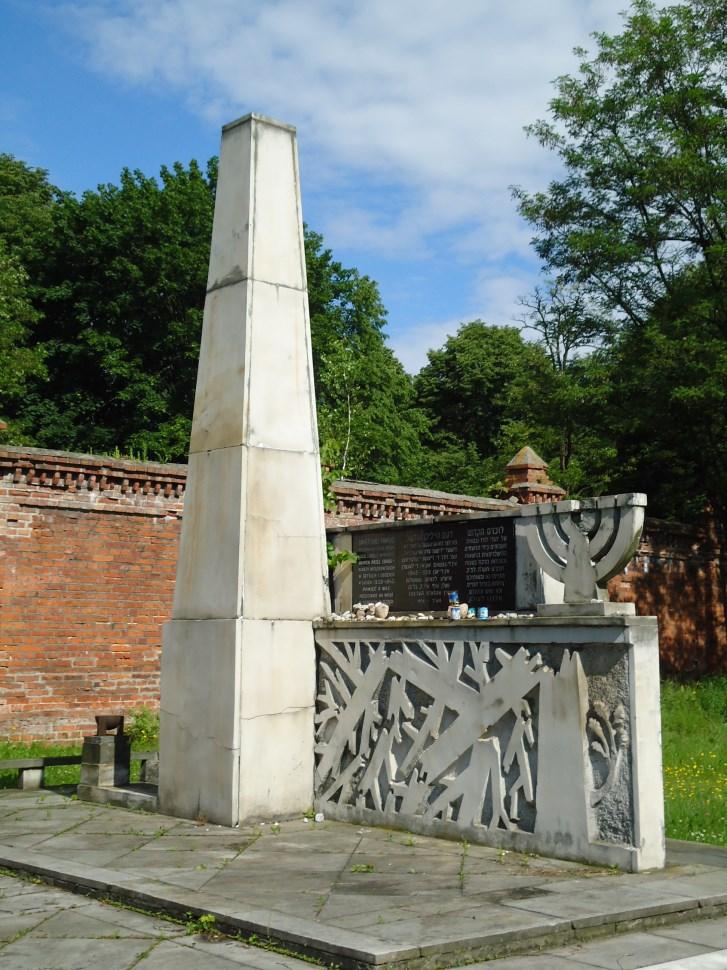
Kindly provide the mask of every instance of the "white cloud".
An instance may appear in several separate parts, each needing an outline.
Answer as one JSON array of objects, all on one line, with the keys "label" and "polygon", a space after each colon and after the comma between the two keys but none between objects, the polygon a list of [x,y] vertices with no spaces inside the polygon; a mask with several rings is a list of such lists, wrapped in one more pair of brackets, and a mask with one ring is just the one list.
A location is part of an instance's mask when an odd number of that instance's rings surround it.
[{"label": "white cloud", "polygon": [[411,331],[395,333],[389,340],[389,345],[408,373],[415,374],[427,363],[427,350],[441,348],[448,337],[455,334],[462,323],[477,318],[477,313],[465,319],[451,319],[443,321],[424,324],[417,326],[413,335]]},{"label": "white cloud", "polygon": [[[216,125],[253,109],[298,125],[304,180],[312,193],[331,200],[322,210],[321,228],[328,243],[400,257],[435,251],[439,232],[457,240],[453,255],[463,263],[485,268],[464,301],[480,303],[486,320],[498,316],[510,284],[505,261],[527,262],[529,232],[520,222],[509,194],[509,185],[542,186],[553,173],[555,160],[524,135],[523,126],[546,114],[552,78],[575,69],[572,47],[586,44],[591,31],[619,29],[619,5],[610,0],[529,0],[506,4],[498,0],[369,0],[363,5],[337,0],[99,0],[77,0],[69,9],[96,69],[130,82],[177,91],[193,110]],[[445,333],[446,324],[430,324],[432,332]],[[533,281],[523,278],[520,291],[527,290]]]}]

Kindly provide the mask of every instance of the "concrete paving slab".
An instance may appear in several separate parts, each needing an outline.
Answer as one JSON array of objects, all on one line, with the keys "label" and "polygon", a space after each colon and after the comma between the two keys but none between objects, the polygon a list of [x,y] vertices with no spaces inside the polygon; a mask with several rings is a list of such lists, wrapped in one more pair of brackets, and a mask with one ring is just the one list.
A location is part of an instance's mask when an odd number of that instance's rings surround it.
[{"label": "concrete paving slab", "polygon": [[695,897],[671,895],[667,897],[645,887],[627,887],[620,885],[611,890],[606,886],[579,890],[573,893],[544,891],[525,899],[504,900],[503,905],[517,909],[550,915],[569,920],[575,929],[651,917],[661,914],[680,912],[694,908]]},{"label": "concrete paving slab", "polygon": [[[28,933],[29,937],[36,939],[59,939],[63,938],[82,939],[96,939],[115,938],[121,935],[120,930],[110,922],[100,919],[88,906],[75,910],[61,910],[39,923]],[[155,934],[152,928],[144,929],[138,926],[135,930],[125,928],[124,938],[153,938]]]},{"label": "concrete paving slab", "polygon": [[132,936],[146,936],[153,935],[158,937],[173,938],[184,936],[186,930],[184,925],[170,919],[139,913],[112,902],[101,902],[89,899],[87,906],[83,908],[82,912],[92,916],[110,927],[109,935],[118,930],[123,934],[128,933]]},{"label": "concrete paving slab", "polygon": [[717,918],[681,923],[677,925],[668,927],[661,927],[652,931],[654,934],[674,940],[681,940],[705,945],[712,948],[727,949],[727,918]]},{"label": "concrete paving slab", "polygon": [[183,947],[175,943],[163,941],[155,946],[145,957],[136,964],[134,970],[231,970],[236,965],[221,953],[207,953],[203,955],[195,949]]},{"label": "concrete paving slab", "polygon": [[3,970],[97,970],[102,967],[106,970],[128,970],[149,947],[149,940],[111,939],[102,940],[70,939],[42,941],[27,936],[6,945],[0,952]]},{"label": "concrete paving slab", "polygon": [[680,840],[668,839],[666,845],[668,864],[673,865],[689,863],[717,866],[727,869],[727,847],[690,842]]},{"label": "concrete paving slab", "polygon": [[727,970],[727,951],[720,951],[681,959],[658,964],[651,964],[643,970]]},{"label": "concrete paving slab", "polygon": [[87,900],[82,897],[46,887],[44,887],[38,892],[16,897],[6,896],[0,901],[0,911],[7,913],[19,913],[46,912],[53,908],[61,908],[66,909],[80,907],[86,904]]},{"label": "concrete paving slab", "polygon": [[251,970],[302,970],[306,967],[310,970],[311,964],[306,964],[292,956],[272,951],[267,951],[259,947],[246,946],[237,941],[219,939],[212,941],[198,937],[186,937],[178,940],[179,945],[193,950],[197,957],[197,967],[206,969],[208,956],[221,957],[230,962],[225,970],[232,970],[233,966],[238,968],[242,966],[251,968]]},{"label": "concrete paving slab", "polygon": [[[470,949],[477,949],[496,942],[521,940],[534,936],[551,935],[560,931],[570,932],[569,921],[550,917],[545,919],[539,914],[520,913],[495,906],[484,906],[463,913],[458,916],[450,914],[444,917],[415,918],[389,924],[379,932],[388,940],[395,940],[412,946],[418,941],[423,955],[458,952],[463,955]],[[372,926],[367,929],[372,933],[376,932]]]},{"label": "concrete paving slab", "polygon": [[710,948],[698,944],[674,940],[668,940],[650,933],[619,934],[608,939],[591,942],[587,944],[574,944],[553,950],[551,955],[555,957],[567,957],[580,960],[591,966],[611,970],[638,970],[651,964],[676,960],[708,953]]},{"label": "concrete paving slab", "polygon": [[[212,914],[232,931],[273,938],[287,946],[300,947],[346,967],[396,967],[407,970],[450,966],[453,962],[497,956],[518,948],[573,944],[578,931],[612,932],[617,923],[630,926],[633,920],[686,919],[727,898],[726,869],[690,861],[665,872],[615,875],[606,869],[401,833],[331,822],[316,824],[297,819],[274,826],[247,827],[240,831],[114,808],[66,808],[55,800],[50,810],[31,793],[19,799],[13,791],[13,811],[4,814],[5,799],[0,791],[0,843],[5,842],[5,826],[18,828],[17,819],[56,824],[42,830],[43,839],[32,848],[0,845],[0,864],[20,868],[98,895],[113,894],[141,907],[162,908],[181,917],[187,912]],[[712,944],[676,937],[684,946],[707,948]],[[147,930],[127,926],[130,934]],[[103,847],[117,856],[106,859]],[[85,911],[91,921],[101,917]],[[655,942],[658,951],[666,937]]]},{"label": "concrete paving slab", "polygon": [[56,912],[55,908],[51,907],[45,910],[38,910],[31,912],[19,912],[10,914],[0,913],[0,943],[8,942],[27,932]]},{"label": "concrete paving slab", "polygon": [[526,956],[514,957],[508,957],[487,962],[468,965],[466,970],[593,970],[593,965],[587,964],[561,956],[553,956],[549,954],[531,954]]}]

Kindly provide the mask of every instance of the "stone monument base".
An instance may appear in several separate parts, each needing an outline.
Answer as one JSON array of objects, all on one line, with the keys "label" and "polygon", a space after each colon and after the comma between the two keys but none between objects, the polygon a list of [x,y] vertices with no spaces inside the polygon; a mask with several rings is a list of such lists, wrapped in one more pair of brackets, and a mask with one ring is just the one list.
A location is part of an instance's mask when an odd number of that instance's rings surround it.
[{"label": "stone monument base", "polygon": [[664,866],[663,796],[661,766],[658,645],[656,618],[622,615],[493,620],[485,624],[380,622],[375,624],[329,622],[316,624],[316,641],[319,648],[315,804],[327,817],[367,824],[383,824],[416,832],[640,871]]},{"label": "stone monument base", "polygon": [[130,809],[157,812],[158,806],[157,789],[155,785],[145,784],[106,787],[83,784],[78,784],[77,795],[80,800],[101,804],[107,804]]},{"label": "stone monument base", "polygon": [[311,622],[295,620],[256,620],[242,619],[172,620],[165,625],[162,659],[159,783],[161,812],[191,819],[202,817],[214,823],[231,826],[260,819],[272,819],[306,811],[312,805],[315,675],[315,649]]}]

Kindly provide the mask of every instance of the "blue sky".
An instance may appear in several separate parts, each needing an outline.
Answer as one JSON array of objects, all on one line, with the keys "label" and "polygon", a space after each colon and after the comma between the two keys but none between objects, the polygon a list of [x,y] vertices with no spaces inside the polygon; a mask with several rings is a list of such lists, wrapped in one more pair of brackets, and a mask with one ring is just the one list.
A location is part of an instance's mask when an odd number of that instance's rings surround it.
[{"label": "blue sky", "polygon": [[319,0],[0,0],[0,149],[48,170],[53,183],[77,192],[117,178],[124,165],[154,175],[162,164],[206,158],[218,152],[220,125],[252,109],[298,126],[304,214],[341,261],[378,280],[389,315],[389,342],[412,373],[426,362],[426,349],[440,346],[459,323],[479,317],[497,325],[514,321],[518,298],[537,283],[539,268],[528,246],[530,233],[517,216],[508,188],[513,184],[542,188],[556,172],[555,160],[524,135],[523,126],[545,115],[554,77],[575,70],[574,45],[591,46],[591,31],[618,31],[620,0],[407,0],[368,0],[367,4]]}]

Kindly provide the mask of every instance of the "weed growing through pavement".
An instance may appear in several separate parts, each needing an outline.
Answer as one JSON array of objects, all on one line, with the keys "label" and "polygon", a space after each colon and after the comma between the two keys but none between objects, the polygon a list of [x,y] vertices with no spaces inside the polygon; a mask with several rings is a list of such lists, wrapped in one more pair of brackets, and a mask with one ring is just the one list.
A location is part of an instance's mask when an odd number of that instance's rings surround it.
[{"label": "weed growing through pavement", "polygon": [[353,873],[371,873],[375,871],[375,864],[367,863],[351,865],[350,871]]},{"label": "weed growing through pavement", "polygon": [[185,924],[186,931],[187,935],[198,935],[210,938],[214,938],[221,935],[216,925],[216,919],[213,914],[205,913],[196,917],[191,913],[187,913],[189,918]]},{"label": "weed growing through pavement", "polygon": [[466,858],[469,846],[466,840],[462,838],[461,847],[462,851],[461,852],[460,862],[458,874],[460,889],[463,890],[465,881],[465,868]]}]

